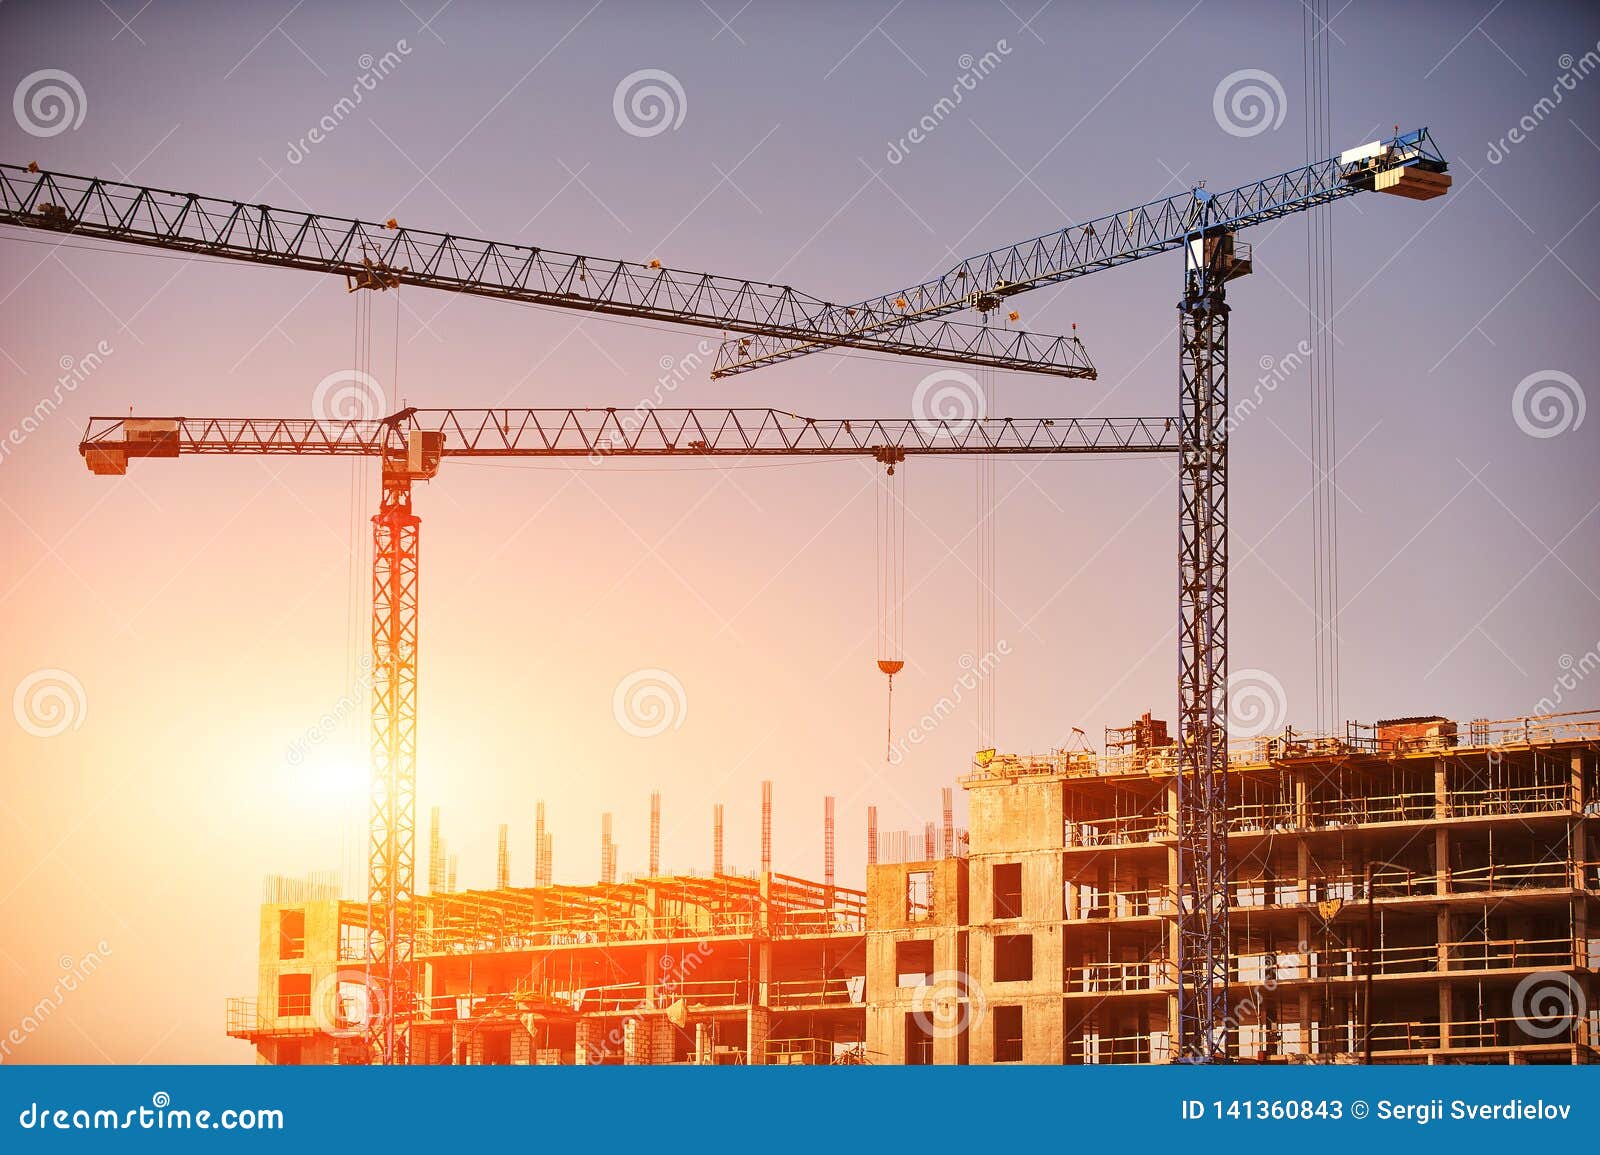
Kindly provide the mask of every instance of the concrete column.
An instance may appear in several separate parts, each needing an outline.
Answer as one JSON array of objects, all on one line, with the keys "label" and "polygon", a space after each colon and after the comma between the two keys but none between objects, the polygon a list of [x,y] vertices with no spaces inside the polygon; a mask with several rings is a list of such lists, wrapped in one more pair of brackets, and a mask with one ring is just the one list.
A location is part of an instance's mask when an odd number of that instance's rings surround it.
[{"label": "concrete column", "polygon": [[[1179,892],[1179,860],[1176,848],[1168,850],[1168,886],[1174,900],[1173,914],[1166,920],[1168,973],[1165,977],[1175,977],[1176,961],[1178,957],[1179,931],[1178,909],[1181,899]],[[1170,1044],[1175,1054],[1180,1045],[1179,1032],[1179,1009],[1177,993],[1176,989],[1166,998]],[[1176,779],[1168,784],[1169,810],[1176,822]]]},{"label": "concrete column", "polygon": [[590,1065],[591,1061],[590,1049],[594,1032],[594,1024],[592,1020],[582,1019],[577,1022],[575,1029],[575,1050],[574,1061],[575,1065]]},{"label": "concrete column", "polygon": [[1436,969],[1442,973],[1448,972],[1450,967],[1448,943],[1451,936],[1451,921],[1449,909],[1441,906],[1436,913]]},{"label": "concrete column", "polygon": [[1449,981],[1441,981],[1438,988],[1438,1009],[1440,1025],[1440,1047],[1447,1048],[1452,1047],[1451,1032],[1451,1023],[1453,1019],[1453,992]]},{"label": "concrete column", "polygon": [[[1303,984],[1297,994],[1297,1012],[1301,1036],[1301,1054],[1311,1055],[1311,990]],[[1312,932],[1311,928],[1312,914],[1308,911],[1302,911],[1298,917],[1298,938],[1304,952],[1304,969],[1302,973],[1307,980],[1311,978],[1311,956],[1313,952],[1321,953],[1319,948],[1311,941]],[[1302,902],[1305,898],[1307,868],[1305,839],[1300,840],[1300,883]]]},{"label": "concrete column", "polygon": [[[1580,968],[1593,968],[1598,960],[1590,950],[1591,932],[1587,920],[1587,903],[1581,900],[1571,905],[1574,912],[1573,932],[1574,938],[1574,965]],[[1591,1025],[1595,1021],[1591,1012],[1579,1020],[1574,1036],[1574,1042],[1592,1047],[1600,1043]],[[1600,1005],[1597,995],[1597,984],[1592,980],[1586,980],[1579,977],[1580,989],[1586,989],[1588,996],[1587,1008],[1593,1008]]]},{"label": "concrete column", "polygon": [[753,987],[749,994],[751,1004],[767,1006],[769,1002],[769,986],[772,976],[771,941],[764,939],[758,939],[752,945],[753,954],[752,961],[753,972],[751,976]]},{"label": "concrete column", "polygon": [[1451,891],[1450,832],[1448,827],[1437,827],[1434,832],[1436,877],[1435,891],[1438,896],[1447,896]]},{"label": "concrete column", "polygon": [[624,1024],[624,1064],[629,1065],[643,1065],[649,1062],[649,1021],[634,1017],[626,1020]]},{"label": "concrete column", "polygon": [[1435,759],[1434,768],[1435,819],[1441,820],[1447,818],[1449,812],[1447,762],[1444,758]]},{"label": "concrete column", "polygon": [[[1571,756],[1570,771],[1569,803],[1576,817],[1569,823],[1568,850],[1568,886],[1584,888],[1584,881],[1581,876],[1586,849],[1586,841],[1583,816],[1588,803],[1585,788],[1583,751],[1574,751]],[[1578,936],[1575,925],[1574,934],[1582,943],[1587,936]]]},{"label": "concrete column", "polygon": [[662,975],[662,964],[663,952],[661,948],[651,947],[644,952],[645,970],[643,977],[644,995],[644,1007],[651,1009],[665,1009],[658,997],[658,982]]}]

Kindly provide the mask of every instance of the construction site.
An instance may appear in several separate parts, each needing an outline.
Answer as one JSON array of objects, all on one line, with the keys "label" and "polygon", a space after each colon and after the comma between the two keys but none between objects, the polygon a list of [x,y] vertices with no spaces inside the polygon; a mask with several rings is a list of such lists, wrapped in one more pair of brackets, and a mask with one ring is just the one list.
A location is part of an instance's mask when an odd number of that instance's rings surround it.
[{"label": "construction site", "polygon": [[[434,1064],[1140,1064],[1172,1061],[1179,895],[1176,750],[1162,721],[1147,716],[1107,736],[1106,747],[1027,756],[985,752],[963,777],[971,828],[957,828],[948,788],[940,821],[920,831],[880,832],[869,808],[865,890],[775,873],[766,836],[759,873],[724,873],[720,806],[714,820],[712,872],[703,876],[644,875],[618,883],[607,815],[595,886],[552,885],[548,853],[536,859],[533,886],[510,886],[504,827],[496,887],[455,890],[439,864],[415,907],[419,984],[411,1062]],[[1237,747],[1229,764],[1230,938],[1226,1054],[1232,1061],[1270,1063],[1596,1063],[1600,1050],[1600,711],[1495,721],[1413,717],[1351,727],[1338,739],[1287,732]],[[378,996],[364,974],[367,904],[340,899],[335,881],[272,879],[261,913],[259,990],[228,1003],[228,1030],[267,1064],[365,1062],[364,1022]],[[652,798],[652,867],[656,867],[661,805]],[[831,799],[823,834],[830,863],[834,833]],[[539,815],[534,845],[549,846]],[[438,814],[429,844],[439,857]]]},{"label": "construction site", "polygon": [[[340,279],[356,303],[354,382],[372,380],[372,300],[403,286],[721,333],[711,377],[728,378],[828,349],[927,360],[986,373],[967,414],[818,419],[777,408],[401,407],[356,415],[93,416],[76,447],[90,473],[110,478],[179,458],[342,458],[373,467],[370,561],[370,749],[365,894],[346,894],[335,876],[270,877],[259,914],[259,985],[227,1004],[227,1031],[267,1064],[670,1065],[1317,1063],[1592,1063],[1600,1052],[1600,714],[1567,712],[1494,721],[1410,715],[1325,733],[1230,734],[1228,473],[1230,284],[1257,269],[1248,230],[1358,196],[1428,202],[1450,191],[1449,163],[1425,127],[1334,151],[1323,110],[1311,162],[1225,191],[1203,184],[962,260],[942,275],[845,306],[777,284],[416,229],[397,220],[331,216],[27,166],[0,166],[0,223],[121,248],[137,246]],[[895,762],[894,679],[905,670],[905,461],[935,455],[977,461],[978,652],[995,653],[995,461],[1078,454],[1163,456],[1177,477],[1175,710],[1041,755],[1005,751],[995,739],[993,700],[980,701],[978,754],[943,774],[943,813],[920,830],[884,833],[866,810],[866,876],[854,887],[835,879],[835,799],[826,801],[822,879],[787,874],[773,860],[771,783],[763,783],[759,868],[729,869],[719,805],[705,874],[661,871],[661,796],[652,797],[648,869],[620,879],[611,813],[602,820],[596,883],[557,884],[543,806],[533,821],[534,877],[512,884],[512,823],[501,827],[494,886],[459,886],[437,808],[419,849],[420,518],[414,496],[467,459],[857,457],[876,465],[877,666],[889,694],[884,759]],[[1178,302],[1173,411],[1145,417],[994,416],[995,371],[1091,382],[1099,373],[1076,333],[1046,337],[1020,329],[1019,294],[1172,253]],[[1338,727],[1331,417],[1326,375],[1313,376],[1318,729]]]}]

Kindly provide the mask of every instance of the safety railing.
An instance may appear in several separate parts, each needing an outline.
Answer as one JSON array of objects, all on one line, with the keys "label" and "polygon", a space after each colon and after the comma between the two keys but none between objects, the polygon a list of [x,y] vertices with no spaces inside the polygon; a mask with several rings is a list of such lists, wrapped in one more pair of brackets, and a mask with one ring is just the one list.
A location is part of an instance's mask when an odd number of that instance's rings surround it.
[{"label": "safety railing", "polygon": [[1523,717],[1504,720],[1472,720],[1459,728],[1455,748],[1483,748],[1548,745],[1559,742],[1600,740],[1600,711],[1591,710]]},{"label": "safety railing", "polygon": [[311,1015],[312,996],[308,993],[303,995],[298,994],[286,995],[280,994],[276,1001],[276,1017],[280,1019],[286,1018],[307,1017]]},{"label": "safety railing", "polygon": [[[1570,865],[1562,860],[1532,862],[1490,863],[1481,866],[1452,868],[1444,877],[1444,895],[1491,893],[1534,889],[1579,888],[1600,889],[1600,866],[1582,863]],[[1303,898],[1294,879],[1240,881],[1235,886],[1235,906],[1289,906],[1333,900],[1349,903],[1362,902],[1367,896],[1365,872],[1345,872],[1309,880]],[[1430,898],[1439,896],[1440,875],[1430,869],[1375,868],[1370,879],[1373,899]]]},{"label": "safety railing", "polygon": [[799,979],[769,981],[766,986],[767,1005],[776,1008],[787,1008],[823,1005],[854,1005],[864,1001],[865,981],[864,976]]},{"label": "safety railing", "polygon": [[1586,1032],[1584,1028],[1593,1024],[1592,1018],[1578,1013],[1564,1015],[1540,1015],[1536,1022],[1524,1017],[1497,1017],[1478,1020],[1461,1020],[1449,1022],[1448,1045],[1452,1048],[1489,1048],[1546,1044],[1579,1043],[1592,1048],[1597,1044],[1592,1032]]},{"label": "safety railing", "polygon": [[1373,1023],[1370,1039],[1372,1050],[1378,1052],[1411,1051],[1438,1049],[1441,1044],[1440,1024],[1436,1021],[1396,1021]]},{"label": "safety railing", "polygon": [[1152,959],[1129,962],[1096,962],[1067,966],[1065,970],[1065,988],[1068,993],[1105,993],[1153,990],[1176,984],[1176,968],[1169,960]]},{"label": "safety railing", "polygon": [[1571,866],[1563,860],[1510,864],[1491,863],[1480,867],[1451,869],[1448,878],[1449,892],[1489,892],[1514,890],[1580,887],[1584,885],[1585,872],[1581,863]]},{"label": "safety railing", "polygon": [[[513,992],[479,992],[467,994],[420,996],[415,1005],[415,1017],[424,1022],[465,1021],[480,1018],[508,1018],[518,1013],[519,1001],[530,997],[525,987]],[[574,996],[571,992],[547,993],[543,998],[547,1001],[571,1005]]]},{"label": "safety railing", "polygon": [[1067,1043],[1067,1062],[1073,1064],[1094,1065],[1111,1064],[1164,1064],[1171,1060],[1170,1036],[1165,1032],[1149,1032],[1114,1036],[1088,1033],[1069,1039]]},{"label": "safety railing", "polygon": [[268,1024],[260,1013],[257,999],[253,997],[229,997],[226,1001],[226,1033],[232,1037],[246,1037],[265,1030]]},{"label": "safety railing", "polygon": [[[1451,792],[1441,808],[1432,789],[1384,795],[1313,798],[1305,806],[1304,825],[1295,805],[1279,802],[1238,804],[1228,809],[1229,834],[1240,835],[1354,827],[1397,822],[1430,822],[1442,817],[1506,817],[1542,813],[1561,813],[1572,807],[1570,792],[1565,786],[1533,785]],[[1144,843],[1175,837],[1172,819],[1163,811],[1133,815],[1068,819],[1064,825],[1064,844],[1068,849],[1108,847]]]},{"label": "safety railing", "polygon": [[1312,828],[1344,827],[1382,823],[1432,821],[1436,816],[1436,802],[1433,790],[1381,795],[1355,795],[1309,799],[1307,806],[1308,825]]},{"label": "safety railing", "polygon": [[1549,938],[1537,940],[1462,940],[1445,944],[1448,953],[1449,965],[1451,970],[1545,968],[1558,968],[1572,965],[1575,955],[1575,944],[1571,938]]},{"label": "safety railing", "polygon": [[1295,808],[1292,804],[1280,802],[1242,803],[1228,808],[1228,828],[1231,833],[1258,833],[1282,831],[1294,829],[1299,821]]},{"label": "safety railing", "polygon": [[753,933],[758,922],[750,912],[716,912],[697,917],[660,916],[621,920],[589,921],[554,921],[528,927],[454,924],[420,929],[416,937],[417,953],[427,955],[466,954],[570,946],[747,936]]},{"label": "safety railing", "polygon": [[1573,802],[1570,783],[1544,783],[1525,785],[1511,785],[1478,789],[1451,789],[1446,796],[1446,815],[1450,817],[1478,817],[1566,811],[1571,808]]},{"label": "safety railing", "polygon": [[[986,754],[961,781],[965,786],[1035,776],[1078,776],[1157,775],[1175,773],[1178,765],[1176,744],[1132,752],[1105,754],[1085,749],[1058,749],[1042,754]],[[1600,741],[1600,714],[1600,710],[1533,716],[1497,721],[1475,720],[1457,725],[1456,732],[1407,740],[1405,753],[1435,753],[1538,746],[1577,741]],[[1376,748],[1375,739],[1365,740],[1353,735],[1317,735],[1292,731],[1231,743],[1227,760],[1232,768],[1262,767],[1278,761],[1358,755],[1380,758],[1395,752]]]},{"label": "safety railing", "polygon": [[[1595,1052],[1596,1040],[1585,1035],[1593,1030],[1594,1018],[1576,1014],[1541,1017],[1534,1032],[1525,1018],[1495,1017],[1441,1023],[1434,1020],[1388,1020],[1373,1023],[1370,1043],[1375,1054],[1388,1055],[1441,1050],[1477,1050],[1544,1045],[1576,1045]],[[1246,1061],[1355,1062],[1362,1056],[1364,1033],[1355,1022],[1314,1025],[1309,1035],[1293,1023],[1244,1024],[1227,1031],[1227,1048],[1230,1055]],[[1081,1064],[1147,1064],[1168,1062],[1171,1058],[1170,1036],[1164,1031],[1114,1035],[1083,1033],[1066,1041],[1066,1062]]]},{"label": "safety railing", "polygon": [[1081,921],[1123,918],[1169,917],[1176,913],[1176,904],[1171,890],[1165,886],[1158,886],[1120,890],[1103,890],[1083,884],[1068,884],[1076,887],[1075,904],[1069,903],[1068,910],[1076,913],[1069,914],[1068,921]]},{"label": "safety railing", "polygon": [[[1415,897],[1436,894],[1438,881],[1436,872],[1419,869],[1403,869],[1390,866],[1375,867],[1371,873],[1372,895],[1375,899]],[[1339,900],[1350,902],[1363,900],[1366,896],[1367,875],[1364,870],[1325,875],[1312,881],[1308,892],[1310,901]]]},{"label": "safety railing", "polygon": [[865,908],[852,905],[816,910],[790,910],[774,915],[771,926],[773,934],[780,937],[785,936],[827,934],[859,934],[865,931]]},{"label": "safety railing", "polygon": [[587,1013],[604,1013],[639,1010],[663,1010],[681,999],[688,1007],[709,1008],[741,1006],[749,1002],[749,984],[743,980],[692,980],[655,986],[654,991],[641,982],[587,988],[579,993],[574,1009]]},{"label": "safety railing", "polygon": [[1091,848],[1135,844],[1172,836],[1171,822],[1165,812],[1127,816],[1080,820],[1068,819],[1064,825],[1064,845],[1068,848]]},{"label": "safety railing", "polygon": [[835,1045],[832,1041],[818,1038],[768,1038],[765,1050],[765,1060],[768,1065],[830,1065],[834,1062]]}]

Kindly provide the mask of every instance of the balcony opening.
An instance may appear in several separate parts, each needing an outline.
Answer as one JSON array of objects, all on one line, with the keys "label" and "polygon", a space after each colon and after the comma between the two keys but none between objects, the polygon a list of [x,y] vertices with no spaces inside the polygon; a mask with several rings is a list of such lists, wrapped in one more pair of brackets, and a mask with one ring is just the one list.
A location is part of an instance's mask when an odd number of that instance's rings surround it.
[{"label": "balcony opening", "polygon": [[905,1017],[905,1044],[904,1061],[905,1065],[933,1065],[933,1040],[930,1027],[926,1015],[920,1012],[906,1012]]},{"label": "balcony opening", "polygon": [[311,974],[281,974],[278,979],[277,1017],[305,1016],[311,1014]]},{"label": "balcony opening", "polygon": [[1023,1010],[1020,1005],[994,1006],[991,1011],[993,1023],[993,1063],[1021,1062],[1023,1058]]},{"label": "balcony opening", "polygon": [[287,908],[279,911],[278,930],[279,958],[283,960],[297,960],[305,957],[305,911],[301,908]]},{"label": "balcony opening", "polygon": [[997,919],[1011,919],[1020,918],[1022,914],[1022,868],[1020,863],[995,864],[992,869],[993,911],[992,918]]},{"label": "balcony opening", "polygon": [[994,937],[994,978],[996,982],[1023,982],[1032,980],[1033,968],[1033,936],[1028,934],[998,935]]},{"label": "balcony opening", "polygon": [[918,987],[931,985],[934,968],[934,945],[932,940],[908,940],[895,943],[895,952],[897,983],[898,987]]},{"label": "balcony opening", "polygon": [[933,871],[909,871],[906,876],[906,917],[908,921],[923,921],[932,918],[933,888]]}]

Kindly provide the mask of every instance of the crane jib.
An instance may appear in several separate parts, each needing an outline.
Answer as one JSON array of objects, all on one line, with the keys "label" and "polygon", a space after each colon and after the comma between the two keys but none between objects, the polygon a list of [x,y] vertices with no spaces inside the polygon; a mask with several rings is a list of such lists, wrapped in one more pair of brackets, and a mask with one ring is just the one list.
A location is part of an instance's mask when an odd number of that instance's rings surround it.
[{"label": "crane jib", "polygon": [[[819,328],[858,336],[893,333],[898,327],[984,306],[1029,290],[1060,283],[1180,248],[1199,223],[1208,231],[1238,231],[1369,190],[1415,199],[1430,199],[1449,190],[1448,166],[1425,128],[1355,148],[1333,157],[1222,192],[1211,193],[1202,186],[968,258],[939,277],[851,305],[829,305],[813,319]],[[723,377],[802,356],[828,346],[815,339],[802,343],[777,336],[723,343],[713,375]]]},{"label": "crane jib", "polygon": [[30,166],[0,165],[0,224],[232,260],[294,268],[342,277],[349,290],[387,291],[405,285],[618,317],[665,322],[736,333],[971,365],[1092,380],[1096,369],[1076,339],[934,319],[881,332],[837,333],[814,324],[831,306],[788,285],[670,268],[658,259],[609,259],[411,228],[391,217],[379,223],[46,171]]}]

